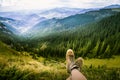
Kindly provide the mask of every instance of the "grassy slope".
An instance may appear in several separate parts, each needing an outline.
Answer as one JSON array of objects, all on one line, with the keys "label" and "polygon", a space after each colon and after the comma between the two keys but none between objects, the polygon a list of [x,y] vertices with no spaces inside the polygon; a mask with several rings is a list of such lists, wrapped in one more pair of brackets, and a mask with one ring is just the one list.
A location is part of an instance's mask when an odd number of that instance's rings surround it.
[{"label": "grassy slope", "polygon": [[[15,51],[6,45],[4,43],[0,42],[0,80],[19,80],[17,79],[24,80],[22,79],[27,80],[51,80],[48,78],[52,78],[50,79],[53,80],[56,78],[58,80],[64,80],[68,74],[66,72],[64,63],[62,63],[50,60],[52,61],[48,62],[50,61],[45,61],[45,59],[41,57],[37,58],[39,59],[37,60],[32,59],[32,55],[31,57],[27,52],[18,53],[20,52]],[[61,73],[61,76],[59,76],[59,73]],[[64,65],[62,66],[59,65]]]},{"label": "grassy slope", "polygon": [[86,59],[84,63],[85,63],[86,66],[88,66],[92,65],[96,67],[100,66],[102,66],[100,65],[105,66],[109,68],[120,68],[120,63],[119,65],[120,61],[120,56],[115,56],[114,58],[106,59]]},{"label": "grassy slope", "polygon": [[[65,64],[65,60],[58,59],[60,60],[58,61],[53,60],[49,59],[46,59],[42,57],[37,57],[37,60],[33,59],[32,56],[28,55],[28,53],[24,52],[20,53],[13,50],[9,47],[1,42],[0,43],[0,79],[3,80],[24,80],[22,79],[27,80],[65,80],[68,76],[68,75],[66,71]],[[87,59],[84,61],[84,65],[82,73],[84,73],[86,76],[88,80],[113,80],[111,79],[115,78],[115,80],[119,80],[120,78],[120,77],[116,75],[120,75],[120,70],[116,68],[120,68],[120,64],[118,64],[120,60],[120,56],[118,56],[113,59]],[[98,70],[98,65],[100,65],[99,68]],[[106,66],[103,65],[106,64]],[[108,69],[111,68],[111,70]],[[92,64],[93,66],[90,65]],[[103,73],[102,75],[100,74]],[[103,78],[105,79],[102,79]]]}]

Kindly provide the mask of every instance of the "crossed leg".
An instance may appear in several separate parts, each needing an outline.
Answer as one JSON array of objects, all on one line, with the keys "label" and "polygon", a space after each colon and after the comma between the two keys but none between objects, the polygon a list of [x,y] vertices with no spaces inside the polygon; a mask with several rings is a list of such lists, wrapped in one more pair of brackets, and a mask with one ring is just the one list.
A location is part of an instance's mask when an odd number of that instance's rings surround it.
[{"label": "crossed leg", "polygon": [[70,75],[66,80],[87,80],[85,76],[80,72],[83,62],[83,59],[82,58],[78,58],[75,62],[74,60],[75,56],[73,50],[72,49],[68,49],[66,53],[66,64],[67,72],[71,74]]}]

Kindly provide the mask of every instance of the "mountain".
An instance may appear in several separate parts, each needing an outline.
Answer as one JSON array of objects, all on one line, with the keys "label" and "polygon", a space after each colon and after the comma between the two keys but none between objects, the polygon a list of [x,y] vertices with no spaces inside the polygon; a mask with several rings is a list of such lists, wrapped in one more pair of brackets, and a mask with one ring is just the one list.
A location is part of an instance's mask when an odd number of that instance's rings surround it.
[{"label": "mountain", "polygon": [[39,22],[46,20],[44,17],[40,17],[36,14],[34,14],[22,15],[18,13],[16,13],[12,12],[14,13],[10,12],[12,13],[6,12],[5,15],[4,12],[1,13],[0,14],[4,14],[0,16],[4,16],[5,17],[0,17],[0,21],[3,21],[1,22],[7,25],[8,26],[10,26],[15,29],[9,29],[12,31],[17,34],[19,34],[23,33],[29,29],[30,28],[37,24]]},{"label": "mountain", "polygon": [[39,15],[48,19],[56,18],[60,19],[63,18],[77,14],[81,14],[89,11],[95,10],[97,9],[87,9],[73,8],[69,8],[64,7],[60,8],[56,8],[44,11],[40,13],[39,14]]},{"label": "mountain", "polygon": [[65,31],[66,30],[77,28],[79,26],[85,25],[99,20],[105,17],[113,15],[119,12],[120,11],[116,11],[112,9],[99,9],[101,10],[97,10],[86,12],[87,13],[73,15],[62,19],[58,19],[54,18],[50,19],[40,22],[26,32],[26,34],[34,37],[40,36],[44,36],[52,33]]},{"label": "mountain", "polygon": [[[34,43],[34,46],[36,46],[37,51],[32,50],[34,51],[33,52],[45,57],[49,56],[56,57],[64,57],[65,55],[66,50],[70,48],[74,50],[76,54],[76,56],[79,56],[93,58],[93,57],[100,58],[109,58],[113,56],[114,55],[119,55],[120,49],[120,30],[120,13],[119,13],[103,18],[97,22],[91,23],[87,25],[80,26],[77,28],[73,30],[74,29],[71,29],[67,31],[60,32],[39,38],[33,39],[27,44]],[[35,49],[35,47],[32,48]]]},{"label": "mountain", "polygon": [[7,34],[12,34],[12,32],[8,29],[7,28],[4,24],[0,22],[0,31]]},{"label": "mountain", "polygon": [[115,5],[111,5],[104,7],[105,9],[114,8],[120,8],[120,5],[116,4]]},{"label": "mountain", "polygon": [[4,26],[4,24],[0,22],[0,41],[1,41],[5,43],[10,45],[12,41],[16,40],[14,38],[15,36],[12,31],[9,30],[6,26],[5,24]]},{"label": "mountain", "polygon": [[50,19],[55,18],[59,19],[67,17],[72,15],[84,13],[91,10],[95,10],[93,9],[87,9],[71,8],[67,8],[63,7],[65,8],[56,8],[48,10],[41,11],[41,10],[24,11],[4,12],[0,12],[0,16],[6,18],[12,19],[14,20],[9,20],[7,23],[8,25],[14,27],[20,34],[24,34],[24,32],[29,31],[29,29],[33,27],[39,23],[46,20]]},{"label": "mountain", "polygon": [[6,55],[4,56],[7,57],[9,56],[7,55],[15,55],[19,53],[13,49],[12,49],[7,45],[4,43],[0,41],[0,56]]},{"label": "mountain", "polygon": [[[120,9],[115,9],[111,8],[113,9],[102,9],[90,11],[81,14],[77,14],[62,18],[56,18],[48,19],[45,17],[41,17],[40,15],[36,14],[31,13],[26,16],[21,18],[21,20],[13,19],[12,18],[0,17],[0,41],[7,44],[8,45],[12,48],[18,51],[26,51],[30,52],[35,53],[38,55],[46,57],[52,56],[57,57],[63,57],[66,55],[64,54],[68,48],[71,48],[77,53],[76,56],[88,57],[91,58],[95,57],[100,58],[108,58],[113,56],[114,55],[118,55],[120,51],[119,52],[120,48],[119,43],[120,43],[119,38],[120,40],[120,22],[119,24],[120,18]],[[25,31],[23,36],[21,37],[18,36],[20,35],[15,34],[16,28],[18,32],[20,29]],[[27,31],[26,29],[27,27]]]},{"label": "mountain", "polygon": [[41,18],[42,17],[47,18],[45,19],[59,18],[59,19],[67,17],[72,15],[84,13],[89,11],[98,10],[96,9],[91,9],[93,8],[88,9],[74,8],[60,7],[62,8],[55,8],[47,10],[33,10],[23,11],[25,10],[21,11],[18,11],[14,12],[16,11],[12,12],[0,12],[0,15],[3,17],[11,18],[17,20],[21,20],[25,19],[26,21],[26,18],[33,17]]},{"label": "mountain", "polygon": [[12,33],[17,34],[20,32],[18,31],[17,30],[17,29],[15,25],[11,25],[14,24],[18,24],[16,23],[21,24],[19,22],[15,20],[10,18],[0,17],[0,23],[5,25],[5,28],[11,31]]},{"label": "mountain", "polygon": [[104,17],[109,16],[115,13],[120,11],[120,9],[114,10],[116,9],[88,9],[72,8],[68,8],[64,7],[62,8],[56,8],[48,10],[41,11],[41,10],[24,11],[8,12],[0,12],[1,19],[0,17],[0,19],[2,23],[6,25],[9,30],[10,30],[14,33],[18,35],[23,35],[25,36],[37,34],[45,36],[44,35],[44,33],[48,33],[47,34],[54,32],[63,31],[68,29],[75,28],[80,25],[84,25],[89,23],[103,18]]}]

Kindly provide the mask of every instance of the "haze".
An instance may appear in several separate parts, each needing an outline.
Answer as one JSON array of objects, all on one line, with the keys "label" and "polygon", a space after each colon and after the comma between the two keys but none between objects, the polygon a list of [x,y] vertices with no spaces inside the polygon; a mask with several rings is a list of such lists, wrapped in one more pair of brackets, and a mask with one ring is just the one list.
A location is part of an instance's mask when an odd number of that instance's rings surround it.
[{"label": "haze", "polygon": [[23,10],[37,9],[42,10],[49,9],[58,7],[62,7],[77,8],[98,8],[103,7],[109,5],[116,4],[120,4],[120,0],[0,0],[0,11],[8,11]]}]

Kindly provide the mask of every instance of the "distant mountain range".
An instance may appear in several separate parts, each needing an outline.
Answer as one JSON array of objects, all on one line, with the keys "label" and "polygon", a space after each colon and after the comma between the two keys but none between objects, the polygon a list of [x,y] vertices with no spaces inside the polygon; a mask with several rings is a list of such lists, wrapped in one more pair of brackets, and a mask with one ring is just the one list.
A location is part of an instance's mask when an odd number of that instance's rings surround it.
[{"label": "distant mountain range", "polygon": [[[49,10],[43,11],[36,10],[30,11],[11,12],[0,12],[0,22],[3,24],[11,31],[15,34],[24,35],[32,35],[39,34],[38,36],[45,34],[49,34],[55,32],[62,31],[75,28],[79,26],[87,24],[98,20],[103,18],[114,14],[118,12],[120,12],[119,5],[109,5],[111,6],[107,6],[101,9],[87,9],[71,8],[57,8]],[[114,9],[117,8],[119,9]]]},{"label": "distant mountain range", "polygon": [[37,24],[26,32],[26,34],[34,35],[34,37],[39,36],[45,36],[47,34],[58,32],[64,31],[66,30],[73,29],[79,27],[83,25],[89,24],[89,23],[97,21],[105,17],[106,17],[116,14],[118,12],[120,12],[120,11],[116,10],[118,11],[116,11],[112,9],[101,9],[99,10],[89,11],[85,13],[81,14],[78,14],[63,18],[64,19],[58,19],[54,18],[43,21]]},{"label": "distant mountain range", "polygon": [[0,17],[0,22],[2,26],[0,26],[6,29],[11,31],[11,32],[16,34],[17,32],[18,34],[18,29],[17,31],[16,27],[13,26],[12,23],[15,24],[17,22],[15,20],[10,18]]},{"label": "distant mountain range", "polygon": [[41,12],[39,15],[44,17],[48,19],[54,18],[58,18],[59,19],[67,17],[73,15],[77,14],[81,14],[92,10],[97,10],[95,9],[87,9],[73,8],[69,8],[64,7],[60,8],[56,8],[49,10]]},{"label": "distant mountain range", "polygon": [[0,22],[0,31],[1,33],[12,34],[12,33],[4,24]]},{"label": "distant mountain range", "polygon": [[120,8],[120,5],[116,4],[114,5],[110,5],[103,8],[109,9],[107,8]]},{"label": "distant mountain range", "polygon": [[72,15],[84,13],[92,10],[97,10],[95,9],[88,9],[74,8],[69,8],[63,7],[61,8],[56,8],[48,10],[40,11],[42,10],[37,10],[25,11],[11,12],[0,12],[0,14],[2,17],[6,17],[18,20],[22,20],[21,19],[29,17],[31,14],[33,18],[33,14],[35,18],[36,16],[39,17],[43,17],[47,19],[56,18],[62,18],[67,17]]},{"label": "distant mountain range", "polygon": [[15,36],[11,30],[9,30],[8,26],[7,26],[0,22],[0,41],[1,41],[7,44],[11,44],[12,43],[10,42],[15,40]]},{"label": "distant mountain range", "polygon": [[[87,9],[71,8],[56,8],[54,9],[53,9],[45,11],[34,10],[32,11],[28,11],[12,12],[0,12],[0,16],[3,18],[8,19],[6,20],[0,19],[0,20],[6,24],[7,25],[11,25],[11,27],[14,27],[20,34],[20,32],[23,33],[30,29],[41,22],[42,23],[44,21],[54,18],[59,19],[63,19],[63,18],[78,14],[81,14],[92,10],[96,10],[94,9]],[[9,20],[10,19],[12,20]]]}]

